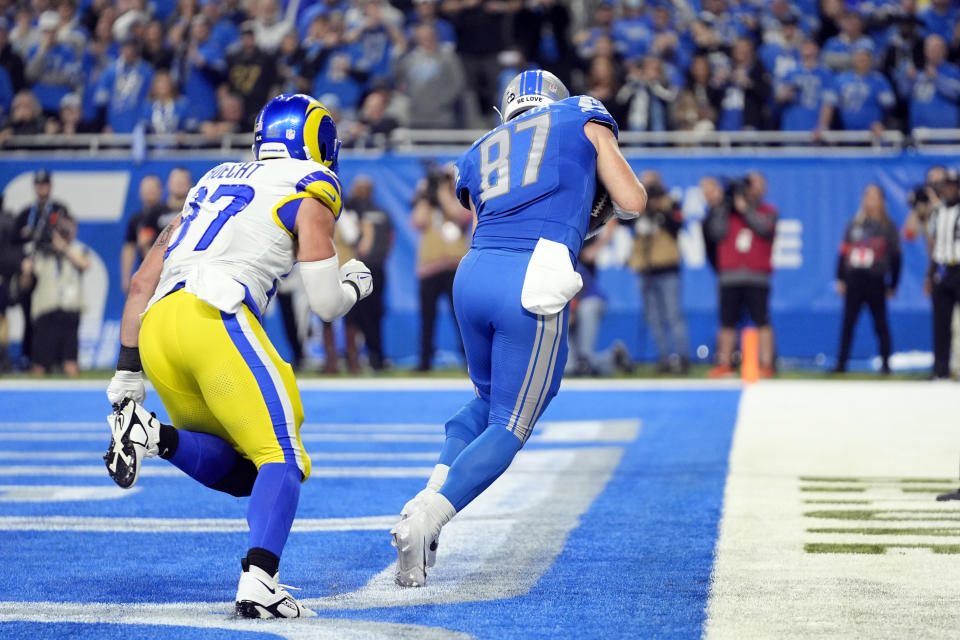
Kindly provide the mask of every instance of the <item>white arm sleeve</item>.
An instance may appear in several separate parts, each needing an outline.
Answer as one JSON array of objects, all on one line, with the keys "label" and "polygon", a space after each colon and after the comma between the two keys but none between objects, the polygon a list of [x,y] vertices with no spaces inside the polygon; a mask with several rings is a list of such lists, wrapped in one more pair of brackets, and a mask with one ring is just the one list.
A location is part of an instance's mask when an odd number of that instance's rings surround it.
[{"label": "white arm sleeve", "polygon": [[326,322],[330,322],[344,315],[350,310],[357,300],[357,288],[340,281],[338,258],[334,256],[324,260],[300,263],[300,272],[311,310]]},{"label": "white arm sleeve", "polygon": [[638,218],[641,212],[634,211],[630,211],[623,208],[618,204],[611,199],[613,209],[617,218],[623,220],[632,220]]}]

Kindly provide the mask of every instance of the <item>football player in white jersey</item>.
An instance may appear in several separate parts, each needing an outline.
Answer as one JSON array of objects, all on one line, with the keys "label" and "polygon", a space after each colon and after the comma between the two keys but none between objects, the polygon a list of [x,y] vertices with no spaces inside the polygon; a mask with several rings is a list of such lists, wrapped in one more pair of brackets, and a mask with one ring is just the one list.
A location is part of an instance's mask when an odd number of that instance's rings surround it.
[{"label": "football player in white jersey", "polygon": [[[321,103],[306,95],[281,95],[266,104],[255,124],[254,161],[224,163],[208,171],[191,190],[181,215],[161,233],[132,282],[123,313],[117,371],[106,392],[116,412],[108,418],[113,439],[104,459],[110,476],[124,489],[135,484],[144,457],[159,455],[207,487],[237,496],[250,496],[247,518],[251,533],[235,600],[236,614],[243,617],[297,617],[313,615],[278,584],[279,560],[296,512],[301,484],[310,474],[310,461],[299,436],[303,410],[292,368],[280,358],[260,324],[260,315],[276,291],[278,282],[298,262],[311,309],[327,322],[341,316],[373,290],[369,269],[354,259],[340,267],[333,242],[334,225],[343,203],[337,170],[339,144],[333,119]],[[145,396],[141,367],[154,386],[174,425],[162,424],[141,406]]]}]

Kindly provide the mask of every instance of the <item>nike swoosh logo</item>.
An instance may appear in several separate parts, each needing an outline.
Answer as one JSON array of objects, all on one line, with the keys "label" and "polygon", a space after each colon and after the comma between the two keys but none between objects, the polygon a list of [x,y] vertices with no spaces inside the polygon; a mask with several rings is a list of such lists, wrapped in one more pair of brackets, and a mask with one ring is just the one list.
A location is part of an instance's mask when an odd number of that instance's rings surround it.
[{"label": "nike swoosh logo", "polygon": [[258,578],[254,578],[263,585],[270,593],[275,595],[276,594],[276,590],[272,588]]}]

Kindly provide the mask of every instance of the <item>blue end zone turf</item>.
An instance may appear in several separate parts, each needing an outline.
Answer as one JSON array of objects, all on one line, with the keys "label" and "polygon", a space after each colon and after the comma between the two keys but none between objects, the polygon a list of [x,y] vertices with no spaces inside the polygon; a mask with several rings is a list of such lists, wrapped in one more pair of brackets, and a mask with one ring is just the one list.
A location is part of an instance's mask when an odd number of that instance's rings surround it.
[{"label": "blue end zone turf", "polygon": [[[635,638],[699,638],[702,631],[732,434],[740,395],[737,390],[562,390],[543,418],[543,422],[591,421],[577,436],[536,440],[541,424],[523,452],[579,460],[577,452],[610,451],[623,452],[607,483],[588,503],[570,528],[555,535],[566,540],[519,594],[457,602],[431,601],[429,576],[423,602],[402,606],[376,600],[348,608],[323,600],[323,618],[421,625],[463,631],[479,638],[628,637]],[[150,461],[134,492],[109,499],[11,500],[19,487],[113,490],[100,458],[107,445],[106,406],[102,391],[0,391],[0,473],[15,466],[21,471],[0,476],[0,565],[17,569],[0,574],[0,622],[2,638],[94,637],[156,638],[171,637],[222,638],[225,630],[167,626],[35,622],[13,616],[2,605],[29,613],[28,601],[75,603],[124,603],[229,602],[233,597],[246,540],[246,500],[218,494],[171,472],[169,463]],[[463,391],[303,391],[308,428],[303,432],[318,475],[304,484],[297,521],[315,528],[292,532],[281,566],[281,582],[304,588],[296,596],[312,599],[360,591],[396,559],[384,525],[336,524],[338,520],[391,517],[422,486],[442,441],[442,422],[471,396]],[[470,569],[451,589],[493,585],[492,593],[508,593],[514,585],[485,561],[468,559],[470,545],[441,544],[439,563],[461,561]],[[480,513],[462,521],[460,532],[504,530],[507,543],[544,530],[529,514],[551,513],[532,508],[490,519]],[[502,481],[517,501],[563,479],[510,469]],[[143,517],[173,522],[222,520],[222,531],[144,531]],[[642,420],[636,439],[605,441],[610,421]],[[132,531],[82,529],[107,517]],[[551,494],[559,514],[575,498]],[[70,523],[62,530],[49,526],[49,517],[65,517]],[[13,422],[50,422],[49,427],[17,425]],[[283,631],[267,626],[259,636]],[[561,541],[535,540],[534,547]],[[11,518],[27,522],[18,531]]]}]

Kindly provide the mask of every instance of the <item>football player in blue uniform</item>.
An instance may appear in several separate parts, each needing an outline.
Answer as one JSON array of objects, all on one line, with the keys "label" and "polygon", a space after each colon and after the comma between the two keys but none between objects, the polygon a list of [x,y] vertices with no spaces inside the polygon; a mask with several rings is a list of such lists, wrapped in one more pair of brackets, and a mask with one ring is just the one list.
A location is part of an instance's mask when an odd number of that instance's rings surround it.
[{"label": "football player in blue uniform", "polygon": [[[400,521],[391,531],[398,558],[395,580],[400,586],[423,586],[427,567],[433,565],[440,529],[506,470],[559,388],[567,354],[568,304],[582,285],[574,266],[586,235],[614,214],[625,219],[636,218],[646,205],[646,192],[619,150],[617,124],[600,102],[589,96],[570,96],[565,86],[549,72],[531,69],[516,76],[507,86],[501,103],[502,124],[479,139],[456,163],[455,189],[461,202],[475,213],[475,227],[471,249],[459,264],[454,285],[454,307],[476,396],[445,424],[446,438],[437,464],[425,488],[403,507]],[[605,213],[600,211],[603,200],[612,203]]]}]

